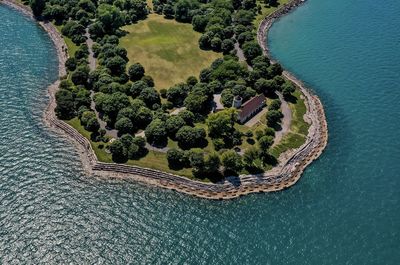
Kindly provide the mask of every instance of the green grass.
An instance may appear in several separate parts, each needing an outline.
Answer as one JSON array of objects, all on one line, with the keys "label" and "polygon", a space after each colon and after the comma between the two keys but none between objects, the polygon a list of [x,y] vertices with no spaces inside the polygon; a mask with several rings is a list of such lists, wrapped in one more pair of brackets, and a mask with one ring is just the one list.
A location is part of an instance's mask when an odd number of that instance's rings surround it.
[{"label": "green grass", "polygon": [[[62,35],[64,40],[66,44],[68,49],[68,53],[70,57],[73,57],[78,49],[80,47],[73,43],[71,39],[63,35]],[[56,25],[54,24],[58,31],[61,33],[62,27],[62,25]]]},{"label": "green grass", "polygon": [[278,1],[279,5],[276,7],[266,7],[263,0],[257,0],[256,3],[262,7],[261,12],[261,13],[257,15],[253,23],[257,29],[262,20],[267,16],[273,12],[282,5],[287,3],[291,0],[280,0]]},{"label": "green grass", "polygon": [[271,148],[271,154],[278,158],[280,154],[288,150],[300,147],[305,141],[306,137],[308,133],[308,129],[310,125],[304,121],[304,116],[307,110],[303,99],[301,99],[301,92],[297,89],[293,94],[297,99],[296,103],[289,103],[289,106],[292,112],[292,120],[290,130],[288,134],[283,137],[280,143]]},{"label": "green grass", "polygon": [[204,51],[199,48],[198,40],[202,34],[194,31],[191,24],[178,23],[174,20],[167,20],[162,16],[154,14],[150,14],[147,19],[136,24],[123,27],[129,34],[121,38],[120,45],[128,51],[129,65],[139,61],[145,68],[146,74],[152,76],[158,89],[167,88],[177,83],[185,81],[188,77],[193,75],[197,77],[202,69],[210,66],[211,62],[223,55],[210,51]]},{"label": "green grass", "polygon": [[[144,157],[138,160],[128,160],[126,164],[132,165],[159,170],[164,172],[168,172],[174,174],[187,177],[193,179],[194,177],[191,170],[186,168],[177,171],[175,170],[171,170],[168,166],[168,162],[166,158],[166,154],[159,152],[149,151],[149,153]],[[90,141],[92,147],[99,161],[109,163],[113,163],[111,154],[105,152],[105,148],[108,144],[101,142],[94,142],[90,140],[91,133],[84,128],[81,124],[79,119],[77,117],[70,120],[64,121],[77,130],[81,134]],[[100,147],[103,146],[103,148]]]}]

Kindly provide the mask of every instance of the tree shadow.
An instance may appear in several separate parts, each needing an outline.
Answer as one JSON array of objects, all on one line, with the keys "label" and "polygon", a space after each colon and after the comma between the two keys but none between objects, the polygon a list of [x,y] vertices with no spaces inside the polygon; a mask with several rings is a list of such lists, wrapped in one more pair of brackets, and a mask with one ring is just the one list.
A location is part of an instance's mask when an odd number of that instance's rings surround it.
[{"label": "tree shadow", "polygon": [[291,95],[287,95],[283,98],[288,102],[294,104],[296,104],[298,99],[296,96]]}]

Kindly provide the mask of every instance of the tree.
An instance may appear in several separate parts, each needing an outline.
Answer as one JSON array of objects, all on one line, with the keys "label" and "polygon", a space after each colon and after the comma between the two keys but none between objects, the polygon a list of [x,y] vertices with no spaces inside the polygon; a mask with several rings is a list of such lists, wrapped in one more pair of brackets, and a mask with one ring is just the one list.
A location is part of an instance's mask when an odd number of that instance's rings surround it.
[{"label": "tree", "polygon": [[282,66],[278,63],[277,63],[270,65],[269,70],[269,74],[270,78],[275,78],[273,77],[278,76],[282,74],[283,70]]},{"label": "tree", "polygon": [[256,147],[252,146],[245,151],[243,157],[243,161],[248,168],[253,168],[257,167],[255,163],[260,157],[260,152]]},{"label": "tree", "polygon": [[194,113],[204,113],[209,107],[207,103],[208,99],[209,98],[205,95],[196,93],[189,93],[189,94],[184,101],[184,106],[185,104],[186,109]]},{"label": "tree", "polygon": [[185,163],[187,159],[185,154],[186,153],[181,150],[173,148],[167,151],[167,157],[168,163],[170,168],[175,169],[180,169],[186,166]]},{"label": "tree", "polygon": [[105,66],[109,69],[110,69],[112,75],[118,76],[125,72],[126,65],[126,61],[121,57],[119,56],[115,56],[111,58],[110,58],[105,61]]},{"label": "tree", "polygon": [[190,22],[192,18],[192,15],[190,11],[197,8],[198,6],[198,2],[196,1],[180,0],[176,3],[175,8],[175,18],[177,21],[184,22]]},{"label": "tree", "polygon": [[280,122],[283,117],[283,113],[278,110],[271,110],[267,112],[266,117],[267,122],[268,126],[273,127],[274,127]]},{"label": "tree", "polygon": [[213,152],[207,157],[204,163],[204,171],[209,174],[212,174],[218,172],[221,164],[220,158],[216,152]]},{"label": "tree", "polygon": [[139,99],[143,100],[145,103],[149,108],[153,108],[154,104],[160,104],[161,101],[159,93],[153,88],[151,87],[146,87],[140,92]]},{"label": "tree", "polygon": [[80,66],[72,73],[71,78],[72,82],[76,85],[83,85],[87,84],[87,82],[89,75],[89,70],[87,66]]},{"label": "tree", "polygon": [[222,41],[221,48],[221,49],[224,54],[228,54],[230,51],[234,49],[234,44],[233,40],[229,39],[225,39]]},{"label": "tree", "polygon": [[281,101],[278,99],[274,99],[274,101],[273,99],[269,105],[268,109],[271,110],[279,110],[281,105]]},{"label": "tree", "polygon": [[206,124],[207,124],[210,137],[215,138],[222,138],[228,135],[230,135],[235,131],[234,126],[234,124],[237,118],[237,112],[233,109],[226,109],[219,112],[210,114],[207,119]]},{"label": "tree", "polygon": [[72,92],[68,90],[64,89],[60,89],[56,94],[56,99],[57,105],[55,109],[56,114],[58,118],[63,119],[70,119],[75,116],[75,105]]},{"label": "tree", "polygon": [[188,126],[183,126],[178,130],[176,134],[176,138],[180,147],[184,149],[188,149],[196,147],[200,147],[205,140],[206,133],[204,129],[202,128],[196,128]]},{"label": "tree", "polygon": [[97,119],[97,118],[94,117],[94,118],[89,119],[86,124],[85,129],[91,132],[96,132],[100,129],[100,125]]},{"label": "tree", "polygon": [[114,121],[117,116],[119,111],[124,108],[128,107],[131,104],[127,95],[120,92],[117,92],[110,95],[111,94],[96,93],[94,100],[96,104],[96,109],[102,112],[106,115],[113,121]]},{"label": "tree", "polygon": [[130,133],[132,132],[134,127],[131,120],[128,118],[124,117],[120,119],[115,123],[115,127],[121,135],[126,133]]},{"label": "tree", "polygon": [[255,86],[256,91],[259,93],[271,94],[275,92],[279,87],[275,80],[269,80],[262,78],[261,78],[256,81]]},{"label": "tree", "polygon": [[141,128],[146,128],[146,127],[152,120],[153,116],[152,112],[149,108],[145,107],[140,107],[136,113],[136,115],[133,121],[136,127]]},{"label": "tree", "polygon": [[221,50],[221,48],[222,40],[220,38],[216,37],[212,38],[210,45],[211,43],[211,47],[213,51],[217,51],[217,52]]},{"label": "tree", "polygon": [[135,81],[139,80],[144,76],[145,72],[145,70],[143,66],[139,63],[135,63],[131,65],[128,70],[128,74],[131,81]]},{"label": "tree", "polygon": [[192,125],[194,121],[194,115],[191,111],[187,110],[181,110],[183,111],[179,112],[178,116],[182,118],[185,121],[186,125]]},{"label": "tree", "polygon": [[97,17],[98,19],[102,24],[105,32],[110,33],[114,32],[117,29],[125,24],[125,19],[122,12],[115,6],[107,4],[100,4],[97,9]]},{"label": "tree", "polygon": [[175,138],[175,135],[179,129],[183,127],[186,124],[182,117],[175,115],[173,115],[168,118],[166,122],[166,129],[171,138]]},{"label": "tree", "polygon": [[209,50],[211,46],[211,39],[209,35],[209,34],[205,33],[207,34],[204,34],[200,37],[199,42],[199,47],[204,50]]},{"label": "tree", "polygon": [[290,99],[290,96],[291,98],[293,92],[295,92],[295,88],[292,83],[288,81],[289,82],[285,82],[282,86],[282,94],[285,99],[286,100]]},{"label": "tree", "polygon": [[224,89],[221,94],[221,102],[224,106],[225,107],[232,107],[234,96],[231,89]]},{"label": "tree", "polygon": [[124,145],[121,140],[116,140],[112,142],[109,148],[110,152],[111,152],[113,161],[118,162],[124,162],[127,160],[128,152],[127,148]]},{"label": "tree", "polygon": [[173,6],[169,4],[165,4],[163,8],[163,13],[165,18],[170,19],[172,19],[174,16],[175,11],[174,10]]},{"label": "tree", "polygon": [[221,158],[223,166],[225,167],[225,170],[236,172],[239,172],[243,167],[243,162],[241,156],[234,151],[232,150],[228,150],[222,154],[222,158]]},{"label": "tree", "polygon": [[136,97],[140,95],[140,94],[144,89],[148,87],[148,86],[144,81],[140,80],[135,82],[131,85],[130,91],[129,91],[131,96],[135,98]]},{"label": "tree", "polygon": [[146,127],[145,131],[145,135],[148,143],[153,144],[151,145],[165,146],[167,142],[167,132],[165,128],[165,122],[159,119],[155,119]]},{"label": "tree", "polygon": [[248,42],[244,43],[243,47],[243,51],[244,55],[245,56],[247,61],[250,62],[255,58],[258,56],[262,55],[262,50],[257,42],[251,41],[252,42]]},{"label": "tree", "polygon": [[166,98],[176,106],[181,106],[183,103],[187,95],[188,88],[184,85],[179,85],[179,84],[170,88],[169,88],[166,94]]},{"label": "tree", "polygon": [[200,32],[204,32],[205,29],[207,25],[208,21],[208,20],[205,16],[201,15],[197,15],[193,17],[192,21],[193,29],[196,31]]},{"label": "tree", "polygon": [[205,162],[204,157],[204,153],[200,151],[189,151],[189,156],[190,166],[192,167],[192,171],[195,176],[197,175],[197,176],[203,173]]},{"label": "tree", "polygon": [[44,0],[30,0],[30,6],[35,17],[39,17],[41,16],[46,4],[46,1]]},{"label": "tree", "polygon": [[260,150],[266,151],[267,150],[271,147],[274,142],[274,138],[271,136],[265,136],[261,137],[258,141],[258,143]]}]

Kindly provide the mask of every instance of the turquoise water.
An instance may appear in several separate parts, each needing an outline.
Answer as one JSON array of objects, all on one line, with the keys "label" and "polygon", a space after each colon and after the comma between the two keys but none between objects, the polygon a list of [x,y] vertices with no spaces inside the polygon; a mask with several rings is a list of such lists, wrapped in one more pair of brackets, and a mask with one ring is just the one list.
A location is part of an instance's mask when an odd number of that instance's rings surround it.
[{"label": "turquoise water", "polygon": [[47,102],[45,87],[56,79],[56,57],[50,41],[44,32],[27,18],[10,9],[0,6],[0,137],[0,263],[59,264],[167,264],[398,264],[400,259],[400,185],[399,174],[400,168],[399,113],[400,52],[399,47],[400,1],[388,0],[383,3],[369,0],[337,1],[309,0],[307,4],[274,25],[270,35],[270,43],[273,54],[287,68],[304,80],[320,95],[326,109],[330,132],[330,142],[324,155],[308,169],[299,183],[289,190],[271,194],[251,195],[237,200],[222,202],[207,201],[134,183],[101,180],[84,176],[76,152],[68,141],[48,131],[42,124],[41,117]]}]

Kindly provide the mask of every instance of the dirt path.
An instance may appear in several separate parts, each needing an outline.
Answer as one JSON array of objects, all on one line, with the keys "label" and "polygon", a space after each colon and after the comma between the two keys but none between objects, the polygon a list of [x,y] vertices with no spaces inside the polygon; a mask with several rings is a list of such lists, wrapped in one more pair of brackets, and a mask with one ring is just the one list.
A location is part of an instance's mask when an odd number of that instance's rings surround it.
[{"label": "dirt path", "polygon": [[89,67],[91,71],[94,71],[96,68],[96,59],[94,56],[93,50],[92,48],[94,43],[90,36],[90,34],[88,28],[86,28],[85,31],[86,43],[88,47],[89,51],[88,62],[89,60]]},{"label": "dirt path", "polygon": [[281,130],[276,132],[274,141],[274,145],[279,143],[283,137],[285,135],[290,131],[290,127],[292,120],[292,113],[290,108],[289,105],[286,100],[284,100],[283,96],[280,92],[276,92],[276,93],[281,101],[281,109],[283,116],[281,124]]}]

